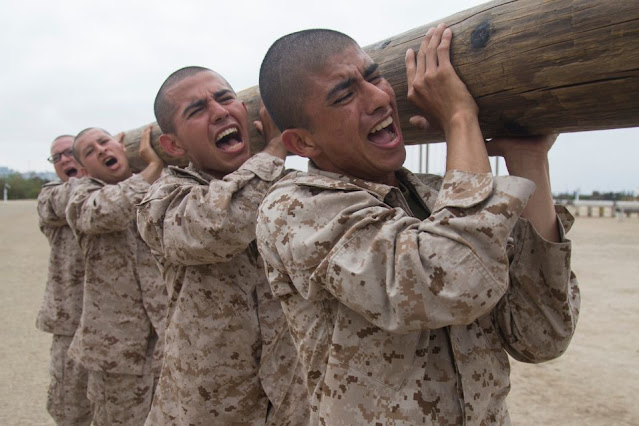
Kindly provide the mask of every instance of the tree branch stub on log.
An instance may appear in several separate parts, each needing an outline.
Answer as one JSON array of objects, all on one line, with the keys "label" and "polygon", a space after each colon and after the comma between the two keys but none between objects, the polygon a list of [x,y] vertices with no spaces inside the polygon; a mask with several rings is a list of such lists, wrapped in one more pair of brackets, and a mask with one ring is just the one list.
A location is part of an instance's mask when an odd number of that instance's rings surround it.
[{"label": "tree branch stub on log", "polygon": [[[480,111],[479,118],[484,137],[513,136],[609,129],[639,126],[639,1],[565,0],[496,0],[459,13],[442,20],[453,30],[451,57],[456,70],[476,100]],[[408,123],[409,117],[421,113],[406,100],[407,89],[404,53],[409,48],[417,50],[427,30],[439,23],[434,22],[363,48],[380,66],[380,71],[395,90],[404,140],[407,145],[443,141],[443,134],[436,127],[426,131],[414,128]],[[237,93],[248,105],[252,147],[255,153],[263,148],[264,142],[251,123],[258,119],[259,93],[256,86]],[[127,133],[129,158],[136,158],[139,137],[128,136],[132,132],[140,133],[143,127]],[[154,133],[154,148],[161,152]]]}]

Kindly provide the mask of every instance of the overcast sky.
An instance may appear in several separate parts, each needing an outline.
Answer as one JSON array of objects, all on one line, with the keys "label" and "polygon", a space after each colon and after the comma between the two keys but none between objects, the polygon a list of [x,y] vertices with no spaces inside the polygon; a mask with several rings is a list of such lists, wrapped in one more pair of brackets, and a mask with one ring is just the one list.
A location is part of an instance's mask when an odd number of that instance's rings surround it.
[{"label": "overcast sky", "polygon": [[[393,2],[377,0],[356,1],[328,0],[307,2],[279,0],[266,2],[195,0],[175,2],[134,0],[101,2],[85,1],[20,1],[0,0],[0,56],[2,63],[0,70],[0,164],[21,171],[47,171],[53,168],[46,162],[50,141],[59,134],[75,133],[88,126],[99,126],[115,132],[132,129],[153,121],[152,103],[159,86],[172,71],[187,65],[200,65],[217,70],[239,91],[257,84],[259,65],[266,50],[276,38],[293,31],[314,27],[332,28],[347,33],[364,46],[422,25],[433,22],[484,2],[472,0],[429,1],[423,0]],[[639,128],[561,135],[551,152],[551,174],[554,192],[580,190],[584,194],[594,190],[629,191],[639,190],[639,174],[636,169],[639,152]],[[431,147],[431,172],[443,172],[443,146]],[[417,170],[416,147],[411,147],[407,167]]]}]

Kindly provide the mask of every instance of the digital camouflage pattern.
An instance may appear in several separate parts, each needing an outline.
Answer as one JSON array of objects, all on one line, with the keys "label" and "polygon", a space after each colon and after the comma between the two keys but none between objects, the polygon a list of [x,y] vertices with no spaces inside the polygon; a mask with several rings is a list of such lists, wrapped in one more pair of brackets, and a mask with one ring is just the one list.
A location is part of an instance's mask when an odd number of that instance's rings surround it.
[{"label": "digital camouflage pattern", "polygon": [[72,177],[69,182],[65,183],[59,181],[47,183],[43,186],[38,196],[37,207],[39,218],[39,226],[42,232],[48,239],[51,250],[49,259],[48,274],[43,301],[37,315],[36,326],[40,331],[66,336],[73,336],[81,318],[84,277],[84,256],[66,219],[65,211],[70,197],[71,186],[79,180]]},{"label": "digital camouflage pattern", "polygon": [[308,173],[293,172],[273,186],[260,207],[257,228],[258,244],[274,294],[280,299],[305,370],[305,380],[311,400],[311,424],[334,425],[371,424],[400,425],[431,424],[509,424],[505,400],[510,386],[508,353],[521,361],[540,362],[559,356],[567,347],[575,328],[580,300],[577,284],[570,270],[570,241],[563,239],[563,232],[573,221],[565,211],[559,214],[562,242],[553,244],[542,239],[527,220],[518,219],[535,185],[527,179],[450,171],[443,179],[430,175],[415,176],[403,168],[397,176],[431,214],[425,221],[415,219],[400,189],[316,170],[310,163]]},{"label": "digital camouflage pattern", "polygon": [[94,413],[93,420],[93,426],[111,426],[115,425],[136,426],[143,425],[149,413],[153,397],[155,382],[155,375],[153,371],[153,355],[154,345],[150,345],[147,353],[142,375],[114,374],[102,371],[89,371],[88,396],[91,401]]},{"label": "digital camouflage pattern", "polygon": [[238,169],[219,180],[190,166],[185,170],[172,167],[154,183],[138,210],[138,226],[141,234],[153,251],[162,267],[169,294],[169,308],[163,366],[147,425],[209,425],[245,424],[250,425],[291,425],[306,424],[308,420],[308,407],[295,351],[279,301],[272,296],[254,240],[257,208],[268,188],[283,174],[283,160],[261,152],[248,160]]},{"label": "digital camouflage pattern", "polygon": [[135,221],[135,204],[141,201],[149,185],[141,176],[135,175],[115,185],[108,185],[94,178],[84,178],[74,187],[66,213],[69,224],[73,230],[85,255],[86,265],[83,310],[79,328],[69,350],[70,354],[90,370],[118,374],[142,375],[149,346],[155,342],[154,335],[160,336],[155,355],[158,364],[161,356],[167,298],[160,272],[148,248],[137,232]]},{"label": "digital camouflage pattern", "polygon": [[49,369],[51,380],[48,391],[46,409],[57,425],[72,425],[77,426],[90,425],[92,420],[92,413],[91,404],[87,396],[87,387],[88,377],[86,369],[66,354],[73,338],[73,336],[53,335],[50,353],[50,365]]},{"label": "digital camouflage pattern", "polygon": [[47,410],[57,424],[82,425],[89,425],[92,419],[90,404],[87,398],[87,370],[67,355],[67,351],[80,321],[82,305],[84,278],[84,256],[66,219],[65,212],[72,186],[78,181],[73,178],[67,183],[57,181],[44,184],[38,196],[37,205],[40,229],[49,241],[50,249],[48,276],[43,299],[36,320],[36,327],[44,332],[53,333],[50,355],[49,371],[51,378],[48,391]]}]

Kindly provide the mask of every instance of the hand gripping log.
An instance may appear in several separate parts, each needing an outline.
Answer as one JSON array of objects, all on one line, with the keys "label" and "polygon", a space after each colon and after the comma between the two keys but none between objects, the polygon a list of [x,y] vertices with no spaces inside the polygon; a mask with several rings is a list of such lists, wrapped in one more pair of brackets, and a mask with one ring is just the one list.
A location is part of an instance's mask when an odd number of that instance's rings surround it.
[{"label": "hand gripping log", "polygon": [[[514,136],[609,129],[639,126],[639,2],[632,0],[609,1],[593,0],[496,0],[456,14],[442,20],[453,30],[451,58],[457,72],[475,98],[480,110],[479,120],[485,138],[508,135]],[[410,117],[420,112],[406,100],[405,52],[409,48],[417,50],[426,32],[437,21],[368,46],[364,49],[380,66],[380,70],[395,90],[404,138],[406,145],[443,141],[443,133],[434,127],[426,131],[414,128],[408,122]],[[237,93],[248,105],[252,148],[255,153],[263,148],[264,142],[253,126],[259,107],[259,92],[256,86]],[[133,165],[138,171],[143,165],[137,154],[142,127],[126,132],[124,142]],[[162,152],[158,142],[159,132],[156,124],[152,144],[161,156],[173,164],[185,164],[185,159],[172,159]]]}]

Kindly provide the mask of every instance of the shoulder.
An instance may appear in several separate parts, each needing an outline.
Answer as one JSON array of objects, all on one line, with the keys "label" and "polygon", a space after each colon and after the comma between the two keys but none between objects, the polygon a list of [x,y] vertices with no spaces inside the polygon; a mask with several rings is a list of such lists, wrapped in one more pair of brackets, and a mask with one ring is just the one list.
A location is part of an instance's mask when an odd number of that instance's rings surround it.
[{"label": "shoulder", "polygon": [[443,176],[431,174],[412,174],[412,176],[420,182],[420,183],[438,191],[440,191],[443,180]]},{"label": "shoulder", "polygon": [[51,182],[46,182],[41,188],[37,198],[39,202],[40,201],[43,201],[47,199],[52,196],[56,189],[60,187],[63,183],[64,182],[58,181],[49,181]]},{"label": "shoulder", "polygon": [[53,181],[49,181],[43,184],[42,189],[49,189],[57,187],[64,184],[65,183],[59,180],[55,180]]},{"label": "shoulder", "polygon": [[334,177],[318,174],[312,174],[296,171],[288,174],[274,185],[264,199],[260,206],[260,215],[273,221],[278,217],[287,221],[302,224],[318,223],[330,221],[337,217],[351,214],[356,211],[374,206],[382,206],[385,192],[377,192],[379,185],[339,176]]},{"label": "shoulder", "polygon": [[74,182],[68,187],[72,197],[76,197],[82,194],[86,194],[92,192],[105,186],[105,183],[97,179],[89,177],[82,177],[84,178],[74,179]]},{"label": "shoulder", "polygon": [[205,180],[193,173],[176,167],[170,167],[165,170],[160,177],[152,184],[150,186],[142,203],[143,204],[152,200],[162,199],[167,197],[174,193],[176,190],[187,191],[194,187],[209,185]]}]

